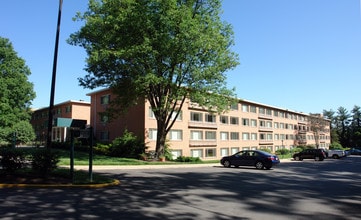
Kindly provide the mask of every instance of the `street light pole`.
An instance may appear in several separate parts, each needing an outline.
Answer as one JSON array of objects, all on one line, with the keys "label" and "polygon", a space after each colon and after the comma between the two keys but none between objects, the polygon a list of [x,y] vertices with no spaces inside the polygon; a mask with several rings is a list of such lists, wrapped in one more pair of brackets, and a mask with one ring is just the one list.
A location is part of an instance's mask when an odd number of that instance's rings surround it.
[{"label": "street light pole", "polygon": [[51,90],[50,97],[50,101],[48,115],[48,123],[47,138],[47,142],[46,146],[47,148],[51,148],[51,138],[52,134],[53,118],[54,97],[55,91],[56,72],[57,62],[58,49],[59,39],[60,28],[61,16],[62,6],[63,0],[59,0],[59,6],[58,17],[57,26],[56,37],[54,55],[53,66],[52,77]]}]

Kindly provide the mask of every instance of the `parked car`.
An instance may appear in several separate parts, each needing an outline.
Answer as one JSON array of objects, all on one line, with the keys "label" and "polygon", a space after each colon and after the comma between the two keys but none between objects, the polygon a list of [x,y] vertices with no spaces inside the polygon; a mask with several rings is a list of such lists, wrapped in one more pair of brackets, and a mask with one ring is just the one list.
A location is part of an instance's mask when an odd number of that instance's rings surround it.
[{"label": "parked car", "polygon": [[336,149],[334,150],[328,150],[324,152],[326,152],[326,156],[329,157],[333,158],[334,159],[338,159],[346,156],[346,152],[344,150],[340,150]]},{"label": "parked car", "polygon": [[279,157],[270,153],[258,150],[243,150],[245,151],[240,151],[230,156],[226,156],[221,159],[220,162],[224,167],[228,167],[235,166],[233,167],[246,166],[254,166],[258,169],[264,169],[262,168],[271,169],[273,165],[274,166],[280,163]]},{"label": "parked car", "polygon": [[326,158],[327,158],[326,152],[322,149],[306,149],[302,151],[293,155],[294,160],[301,161],[304,159],[313,159],[317,161],[322,161]]},{"label": "parked car", "polygon": [[352,155],[361,155],[361,150],[354,148],[352,148],[349,150],[349,154]]}]

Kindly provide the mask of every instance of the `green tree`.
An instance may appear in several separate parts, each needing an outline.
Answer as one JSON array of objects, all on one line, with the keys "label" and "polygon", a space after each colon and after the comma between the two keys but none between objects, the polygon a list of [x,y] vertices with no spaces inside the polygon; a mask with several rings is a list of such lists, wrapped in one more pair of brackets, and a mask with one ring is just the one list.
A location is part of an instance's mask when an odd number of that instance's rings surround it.
[{"label": "green tree", "polygon": [[336,121],[335,110],[334,112],[331,108],[330,110],[323,110],[323,114],[326,119],[330,120],[331,139],[331,143],[339,144],[339,139],[337,131],[335,128],[336,128]]},{"label": "green tree", "polygon": [[151,106],[157,121],[157,132],[156,153],[163,154],[167,134],[173,125],[186,99],[216,113],[226,110],[233,100],[234,91],[226,87],[226,71],[238,65],[238,56],[229,49],[234,45],[232,26],[220,20],[221,0],[90,0],[88,9],[84,14],[78,13],[75,19],[85,22],[84,26],[77,32],[71,35],[68,42],[73,45],[84,47],[88,55],[86,69],[88,73],[85,77],[79,79],[80,85],[86,88],[109,87],[118,96],[111,101],[111,107],[107,109],[110,117],[119,112],[147,99]]},{"label": "green tree", "polygon": [[26,66],[25,62],[22,58],[18,57],[16,52],[15,52],[11,43],[8,39],[0,37],[0,115],[0,142],[9,142],[15,131],[22,140],[29,140],[35,137],[34,132],[31,126],[29,126],[29,122],[31,115],[30,106],[32,101],[35,97],[35,93],[33,90],[33,84],[28,81],[28,77],[31,73],[29,68]]},{"label": "green tree", "polygon": [[361,145],[361,110],[360,106],[355,105],[351,111],[352,115],[351,124],[351,129],[350,127],[351,133],[350,147],[360,147]]},{"label": "green tree", "polygon": [[351,115],[349,114],[347,109],[343,107],[339,107],[337,110],[336,123],[336,127],[339,138],[341,145],[345,147],[349,147],[350,145],[350,119]]}]

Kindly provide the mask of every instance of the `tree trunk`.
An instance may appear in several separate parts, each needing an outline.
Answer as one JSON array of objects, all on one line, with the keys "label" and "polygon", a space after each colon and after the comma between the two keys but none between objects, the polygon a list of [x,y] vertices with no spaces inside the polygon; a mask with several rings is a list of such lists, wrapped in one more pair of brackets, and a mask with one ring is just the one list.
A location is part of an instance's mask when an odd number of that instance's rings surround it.
[{"label": "tree trunk", "polygon": [[158,127],[157,132],[156,149],[156,153],[158,159],[159,157],[160,156],[164,156],[165,150],[166,135],[165,123],[162,123],[162,121],[158,121],[157,125]]}]

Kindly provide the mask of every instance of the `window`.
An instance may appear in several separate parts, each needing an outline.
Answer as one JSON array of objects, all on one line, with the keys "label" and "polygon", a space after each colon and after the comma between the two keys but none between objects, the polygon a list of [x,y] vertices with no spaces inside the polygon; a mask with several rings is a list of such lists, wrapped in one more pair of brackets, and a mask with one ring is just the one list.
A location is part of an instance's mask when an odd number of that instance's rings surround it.
[{"label": "window", "polygon": [[216,116],[211,114],[205,114],[205,122],[212,123],[216,123]]},{"label": "window", "polygon": [[109,132],[107,131],[103,131],[101,132],[100,133],[100,139],[103,140],[109,140]]},{"label": "window", "polygon": [[279,134],[274,134],[274,140],[279,140]]},{"label": "window", "polygon": [[238,103],[235,103],[231,105],[230,108],[230,109],[234,110],[238,110]]},{"label": "window", "polygon": [[[180,111],[176,119],[176,120],[181,121],[182,121],[182,111]],[[172,113],[171,119],[173,119],[171,120],[175,119],[176,116],[178,111],[175,111],[173,112]]]},{"label": "window", "polygon": [[266,124],[264,120],[261,120],[259,121],[260,127],[265,127]]},{"label": "window", "polygon": [[194,149],[192,150],[191,151],[191,156],[194,157],[199,157],[199,158],[203,157],[202,150],[200,149]]},{"label": "window", "polygon": [[61,112],[61,108],[57,108],[59,109],[56,109],[56,114],[61,114],[62,110]]},{"label": "window", "polygon": [[110,99],[110,95],[103,95],[105,96],[101,96],[100,101],[102,105],[110,104],[109,103]]},{"label": "window", "polygon": [[149,118],[151,118],[155,119],[155,115],[151,107],[149,107]]},{"label": "window", "polygon": [[103,123],[107,123],[109,121],[109,117],[108,116],[103,114],[102,116],[101,114],[101,122]]},{"label": "window", "polygon": [[279,128],[279,123],[278,122],[274,122],[274,128],[277,129]]},{"label": "window", "polygon": [[249,138],[250,134],[248,133],[242,133],[242,140],[249,140]]},{"label": "window", "polygon": [[267,134],[267,140],[272,140],[273,139],[273,135],[271,134]]},{"label": "window", "polygon": [[231,132],[231,140],[239,140],[239,133],[237,132]]},{"label": "window", "polygon": [[214,148],[208,148],[204,150],[206,151],[206,157],[216,157],[216,149]]},{"label": "window", "polygon": [[281,140],[285,140],[285,135],[284,134],[280,134],[280,138]]},{"label": "window", "polygon": [[267,121],[266,124],[267,129],[268,128],[272,128],[272,122],[271,121]]},{"label": "window", "polygon": [[182,150],[171,150],[172,158],[172,159],[176,159],[181,156],[182,156]]},{"label": "window", "polygon": [[216,132],[214,131],[206,131],[205,134],[205,139],[208,140],[216,140]]},{"label": "window", "polygon": [[259,108],[259,114],[260,114],[264,115],[265,113],[265,109],[263,108]]},{"label": "window", "polygon": [[66,106],[65,109],[66,114],[67,113],[71,112],[71,108],[72,110],[71,106]]},{"label": "window", "polygon": [[242,104],[242,112],[249,112],[249,106],[245,104]]},{"label": "window", "polygon": [[284,129],[284,123],[280,123],[280,129]]},{"label": "window", "polygon": [[239,123],[239,118],[237,117],[230,117],[230,123],[234,125],[238,125]]},{"label": "window", "polygon": [[228,116],[220,116],[220,122],[223,124],[228,124]]},{"label": "window", "polygon": [[257,120],[253,119],[251,119],[251,126],[253,127],[257,127]]},{"label": "window", "polygon": [[148,139],[149,138],[151,140],[156,140],[157,136],[157,129],[149,129]]},{"label": "window", "polygon": [[274,110],[274,116],[277,117],[278,117],[278,111]]},{"label": "window", "polygon": [[197,131],[193,130],[192,132],[191,130],[191,140],[203,140],[203,135],[202,131]]},{"label": "window", "polygon": [[239,152],[239,147],[232,147],[231,150],[231,154],[235,154],[235,153]]},{"label": "window", "polygon": [[230,155],[229,154],[229,149],[227,148],[222,148],[220,149],[221,157],[226,156]]},{"label": "window", "polygon": [[266,115],[271,116],[272,116],[272,110],[270,109],[266,109]]},{"label": "window", "polygon": [[220,139],[223,140],[228,140],[229,138],[229,133],[227,132],[220,132]]},{"label": "window", "polygon": [[182,140],[182,130],[170,130],[168,136],[169,134],[169,140]]},{"label": "window", "polygon": [[202,113],[192,112],[191,113],[191,121],[197,121],[202,122]]},{"label": "window", "polygon": [[251,133],[251,140],[257,140],[257,133]]},{"label": "window", "polygon": [[250,106],[250,112],[255,113],[257,113],[257,109],[256,106]]},{"label": "window", "polygon": [[243,118],[242,119],[242,125],[245,126],[249,126],[249,119]]}]

